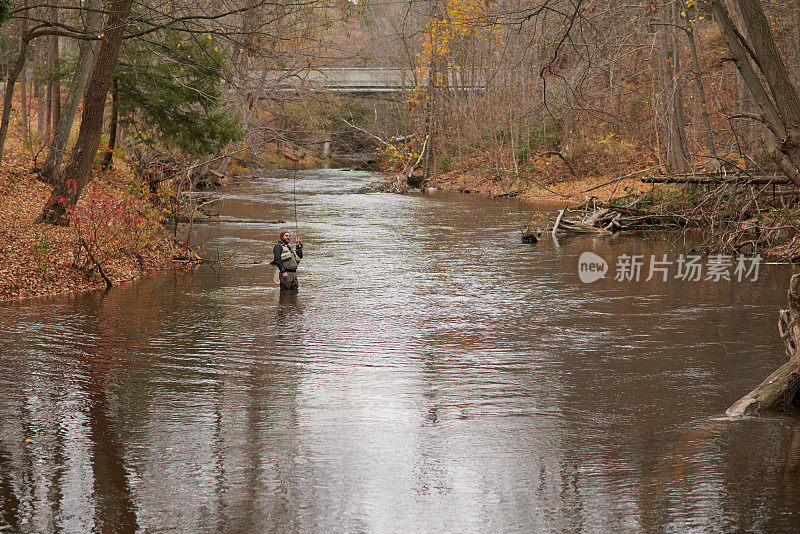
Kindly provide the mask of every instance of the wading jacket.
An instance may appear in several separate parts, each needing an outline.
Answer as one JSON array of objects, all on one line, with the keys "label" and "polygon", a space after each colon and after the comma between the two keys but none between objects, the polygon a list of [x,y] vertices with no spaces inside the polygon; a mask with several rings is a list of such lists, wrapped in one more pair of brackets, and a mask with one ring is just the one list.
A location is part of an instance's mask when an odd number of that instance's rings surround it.
[{"label": "wading jacket", "polygon": [[[272,263],[277,266],[281,274],[286,271],[295,272],[297,267],[297,260],[303,258],[302,243],[298,244],[294,250],[287,244],[280,240],[274,247],[273,252],[274,258]],[[297,258],[292,258],[285,262],[289,265],[284,265],[284,261],[281,256],[286,257],[285,252],[290,253]],[[291,265],[295,265],[292,268]]]}]

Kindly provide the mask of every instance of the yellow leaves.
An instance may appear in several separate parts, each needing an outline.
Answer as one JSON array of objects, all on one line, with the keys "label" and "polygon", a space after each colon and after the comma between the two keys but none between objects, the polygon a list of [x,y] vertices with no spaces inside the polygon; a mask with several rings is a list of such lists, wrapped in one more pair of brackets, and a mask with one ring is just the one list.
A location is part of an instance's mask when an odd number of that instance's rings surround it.
[{"label": "yellow leaves", "polygon": [[432,62],[441,58],[446,58],[453,54],[453,46],[457,48],[460,44],[459,39],[473,39],[485,41],[492,41],[497,39],[494,33],[498,25],[491,21],[487,13],[484,0],[446,0],[443,18],[428,21],[422,39],[422,52],[417,55],[417,64],[414,71],[421,80],[427,77],[428,71]]},{"label": "yellow leaves", "polygon": [[484,19],[486,18],[485,5],[482,1],[468,0],[448,0],[446,8],[447,15],[450,23],[455,32],[463,36],[472,32],[482,32]]},{"label": "yellow leaves", "polygon": [[383,167],[389,169],[400,170],[411,160],[417,156],[422,146],[420,140],[416,139],[409,143],[397,143],[393,138],[388,144],[378,149],[378,157]]},{"label": "yellow leaves", "polygon": [[686,13],[685,11],[681,11],[680,14],[680,16],[685,18],[686,17]]}]

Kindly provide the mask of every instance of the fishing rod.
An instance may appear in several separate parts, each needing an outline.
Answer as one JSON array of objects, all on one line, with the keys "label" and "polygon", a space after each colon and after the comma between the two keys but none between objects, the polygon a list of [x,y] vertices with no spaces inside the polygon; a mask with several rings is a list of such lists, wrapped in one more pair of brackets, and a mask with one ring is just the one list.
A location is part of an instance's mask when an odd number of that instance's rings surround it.
[{"label": "fishing rod", "polygon": [[298,146],[294,145],[293,174],[293,197],[294,209],[295,231],[295,235],[299,237],[298,223],[297,210],[296,185],[297,175],[297,161],[298,163],[297,147]]}]

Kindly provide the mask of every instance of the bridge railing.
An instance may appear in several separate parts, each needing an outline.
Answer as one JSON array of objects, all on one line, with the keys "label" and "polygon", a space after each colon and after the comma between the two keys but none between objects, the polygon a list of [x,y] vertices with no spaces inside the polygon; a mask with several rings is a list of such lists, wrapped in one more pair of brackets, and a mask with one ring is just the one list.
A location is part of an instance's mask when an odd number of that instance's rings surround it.
[{"label": "bridge railing", "polygon": [[[341,68],[332,67],[295,71],[277,70],[254,76],[253,83],[271,85],[274,91],[297,92],[305,90],[322,90],[334,92],[402,92],[409,91],[415,87],[427,85],[427,78],[419,80],[411,69],[391,68]],[[487,77],[485,68],[464,70],[452,69],[448,71],[446,87],[455,90],[469,90],[484,89]]]}]

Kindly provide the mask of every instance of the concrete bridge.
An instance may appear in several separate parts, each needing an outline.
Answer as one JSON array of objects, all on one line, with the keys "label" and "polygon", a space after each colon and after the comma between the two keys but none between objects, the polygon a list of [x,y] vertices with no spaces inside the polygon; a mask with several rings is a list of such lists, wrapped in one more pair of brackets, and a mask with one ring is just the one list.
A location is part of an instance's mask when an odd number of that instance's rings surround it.
[{"label": "concrete bridge", "polygon": [[[415,77],[412,69],[392,68],[357,68],[335,67],[304,70],[300,71],[272,71],[256,82],[271,84],[277,92],[321,91],[356,94],[404,93],[410,91],[415,85]],[[455,70],[448,71],[448,90],[480,90],[485,84],[485,70],[481,68],[477,77],[474,70],[470,71],[470,78],[480,78],[480,82],[465,83],[466,76]],[[422,80],[421,85],[425,85],[428,80]]]}]

